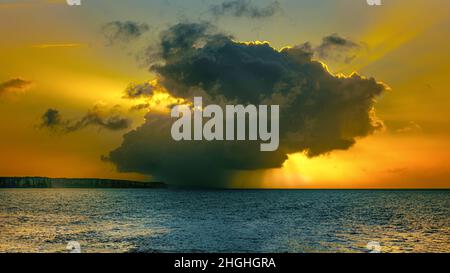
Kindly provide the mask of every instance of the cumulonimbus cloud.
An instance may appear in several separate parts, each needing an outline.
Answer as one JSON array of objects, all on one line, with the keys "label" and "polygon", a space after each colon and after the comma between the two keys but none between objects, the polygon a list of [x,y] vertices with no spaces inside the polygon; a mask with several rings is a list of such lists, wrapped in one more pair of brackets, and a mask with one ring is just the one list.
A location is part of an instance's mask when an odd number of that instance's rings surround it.
[{"label": "cumulonimbus cloud", "polygon": [[251,0],[228,0],[216,5],[212,5],[210,8],[211,13],[215,16],[227,16],[238,17],[261,18],[270,17],[276,14],[281,10],[280,3],[276,1],[271,2],[265,6],[258,6],[254,4]]},{"label": "cumulonimbus cloud", "polygon": [[125,135],[121,146],[111,152],[107,158],[117,166],[119,171],[149,174],[171,184],[225,187],[233,173],[240,170],[253,170],[281,167],[289,154],[303,152],[312,157],[333,151],[349,149],[360,138],[371,134],[383,127],[383,123],[375,116],[374,100],[388,88],[373,78],[366,78],[356,74],[347,77],[332,75],[321,62],[312,60],[312,53],[299,47],[287,47],[279,51],[266,42],[238,42],[230,36],[218,32],[207,23],[180,23],[162,32],[158,55],[160,59],[149,64],[150,70],[158,75],[159,83],[173,95],[188,101],[197,95],[202,96],[205,104],[251,104],[280,105],[280,148],[273,152],[260,152],[259,143],[250,141],[187,141],[175,142],[170,135],[170,127],[174,120],[168,114],[149,112],[143,125]]},{"label": "cumulonimbus cloud", "polygon": [[31,81],[19,78],[14,78],[0,83],[0,95],[11,92],[20,91],[21,91],[25,90],[30,87],[32,83]]},{"label": "cumulonimbus cloud", "polygon": [[96,106],[85,114],[82,118],[74,120],[64,119],[58,110],[50,108],[41,116],[41,122],[40,127],[49,129],[55,132],[64,133],[68,133],[80,130],[89,126],[94,126],[114,131],[117,131],[127,129],[131,126],[131,120],[122,116],[118,112],[114,110],[108,113],[104,113],[100,106]]}]

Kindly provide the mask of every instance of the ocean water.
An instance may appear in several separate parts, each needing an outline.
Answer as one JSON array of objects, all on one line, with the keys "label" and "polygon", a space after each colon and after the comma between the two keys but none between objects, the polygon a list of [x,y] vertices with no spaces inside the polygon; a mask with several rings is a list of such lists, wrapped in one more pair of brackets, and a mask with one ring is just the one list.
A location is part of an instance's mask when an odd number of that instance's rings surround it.
[{"label": "ocean water", "polygon": [[80,243],[82,252],[312,252],[367,252],[367,243],[374,241],[380,244],[382,252],[450,252],[450,191],[382,191],[284,190],[246,190],[198,191],[157,189],[0,189],[0,252],[66,252],[67,242],[74,240]]}]

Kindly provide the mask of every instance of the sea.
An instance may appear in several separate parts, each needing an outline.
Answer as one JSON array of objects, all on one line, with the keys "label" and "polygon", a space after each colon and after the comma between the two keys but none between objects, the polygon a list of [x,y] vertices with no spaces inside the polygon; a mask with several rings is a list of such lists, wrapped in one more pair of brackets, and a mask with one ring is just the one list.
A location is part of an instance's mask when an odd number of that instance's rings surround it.
[{"label": "sea", "polygon": [[0,189],[0,252],[70,252],[69,244],[78,243],[81,252],[104,252],[108,253],[137,252],[151,253],[184,252],[244,253],[262,252],[273,253],[336,252],[368,252],[374,249],[383,252],[450,252],[450,190],[198,190],[164,189]]}]

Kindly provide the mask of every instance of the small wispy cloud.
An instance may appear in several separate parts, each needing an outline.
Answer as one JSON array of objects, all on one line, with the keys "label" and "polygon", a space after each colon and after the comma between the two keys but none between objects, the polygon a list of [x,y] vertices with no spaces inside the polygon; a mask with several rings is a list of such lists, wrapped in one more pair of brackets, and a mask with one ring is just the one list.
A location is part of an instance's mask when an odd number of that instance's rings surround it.
[{"label": "small wispy cloud", "polygon": [[125,93],[124,98],[131,99],[141,98],[146,97],[151,97],[154,93],[154,91],[156,87],[150,82],[145,82],[143,83],[132,83],[125,89]]},{"label": "small wispy cloud", "polygon": [[26,90],[27,89],[31,86],[32,82],[28,80],[26,80],[19,78],[15,78],[2,82],[0,82],[0,95],[11,92],[22,91]]},{"label": "small wispy cloud", "polygon": [[31,46],[34,48],[44,49],[53,48],[76,48],[87,47],[87,45],[86,44],[76,43],[53,43],[55,44],[50,43],[48,44],[36,44]]},{"label": "small wispy cloud", "polygon": [[85,115],[78,119],[70,120],[72,119],[66,119],[60,114],[59,110],[51,108],[46,111],[41,117],[40,128],[46,128],[52,130],[53,132],[66,133],[74,132],[85,128],[89,126],[94,126],[113,131],[118,131],[126,129],[130,127],[132,122],[130,118],[123,117],[116,107],[106,114],[102,107],[97,105],[92,109],[88,111]]},{"label": "small wispy cloud", "polygon": [[322,60],[332,61],[345,63],[347,64],[352,62],[357,56],[365,47],[363,43],[352,41],[351,39],[343,37],[336,33],[323,37],[322,41],[319,45],[314,47],[311,43],[307,42],[299,46],[298,47],[307,52]]},{"label": "small wispy cloud", "polygon": [[397,129],[396,132],[399,133],[417,133],[422,132],[422,127],[417,123],[413,121],[409,121],[406,125],[402,127]]},{"label": "small wispy cloud", "polygon": [[144,23],[140,23],[132,21],[113,21],[107,23],[102,26],[101,30],[104,37],[107,41],[108,45],[112,45],[116,43],[126,43],[138,38],[144,34],[145,32],[149,31],[150,27]]},{"label": "small wispy cloud", "polygon": [[259,6],[255,5],[252,1],[248,0],[228,0],[216,5],[212,5],[210,8],[210,12],[215,16],[227,16],[238,17],[261,18],[270,17],[278,13],[281,9],[280,3],[278,1],[274,1],[264,6]]},{"label": "small wispy cloud", "polygon": [[130,108],[130,111],[138,111],[142,110],[147,109],[151,106],[150,105],[149,103],[143,103],[135,105]]}]

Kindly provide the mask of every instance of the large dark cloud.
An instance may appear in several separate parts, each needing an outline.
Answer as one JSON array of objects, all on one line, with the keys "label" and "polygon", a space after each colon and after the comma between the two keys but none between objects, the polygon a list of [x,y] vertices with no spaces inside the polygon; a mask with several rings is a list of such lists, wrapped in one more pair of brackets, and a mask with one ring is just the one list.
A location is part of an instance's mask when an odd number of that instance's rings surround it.
[{"label": "large dark cloud", "polygon": [[144,23],[139,23],[131,21],[112,21],[102,26],[102,31],[103,35],[107,41],[111,45],[117,43],[126,43],[140,37],[142,35],[149,30],[149,26]]},{"label": "large dark cloud", "polygon": [[269,17],[274,15],[281,10],[280,5],[278,1],[274,1],[264,6],[259,7],[249,0],[229,0],[217,5],[212,5],[210,8],[211,13],[216,16],[228,16],[239,17],[260,18]]},{"label": "large dark cloud", "polygon": [[31,81],[26,80],[19,78],[14,78],[0,83],[0,95],[4,94],[5,93],[16,91],[19,91],[27,89],[32,83]]},{"label": "large dark cloud", "polygon": [[61,115],[59,111],[55,109],[49,109],[42,115],[40,127],[43,128],[47,128],[55,132],[68,133],[80,130],[89,126],[97,126],[97,127],[115,131],[127,129],[131,126],[131,120],[127,118],[121,116],[118,112],[114,110],[106,115],[98,105],[86,113],[82,118],[76,120],[72,120],[64,119]]},{"label": "large dark cloud", "polygon": [[266,43],[245,43],[237,42],[229,36],[217,32],[209,24],[177,24],[161,34],[159,55],[162,60],[155,60],[150,66],[151,71],[157,74],[160,82],[172,95],[190,100],[196,95],[204,96],[204,104],[214,103],[221,104],[280,104],[280,148],[273,152],[260,152],[259,146],[260,142],[216,141],[210,142],[196,141],[187,141],[175,142],[170,135],[170,127],[174,121],[169,116],[150,112],[146,117],[146,123],[125,135],[122,145],[110,153],[109,158],[117,166],[120,171],[150,174],[169,183],[182,185],[225,186],[233,172],[240,170],[250,170],[280,167],[290,153],[304,152],[309,156],[315,156],[341,149],[347,149],[353,145],[357,139],[371,134],[384,125],[375,116],[374,108],[375,98],[386,90],[386,86],[371,78],[365,78],[356,74],[349,77],[335,76],[329,73],[321,63],[312,60],[312,53],[299,47],[288,48],[278,51]]}]

